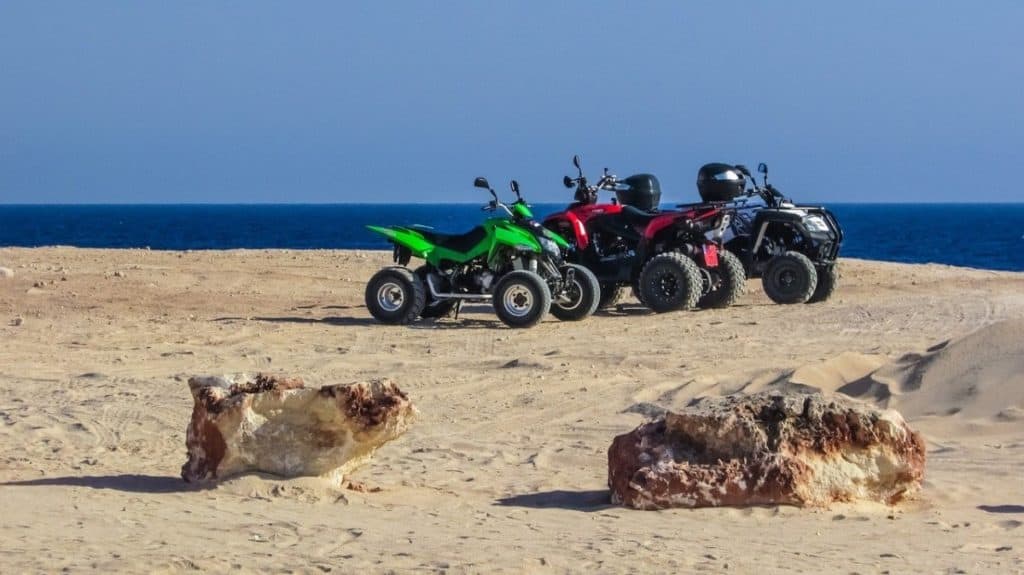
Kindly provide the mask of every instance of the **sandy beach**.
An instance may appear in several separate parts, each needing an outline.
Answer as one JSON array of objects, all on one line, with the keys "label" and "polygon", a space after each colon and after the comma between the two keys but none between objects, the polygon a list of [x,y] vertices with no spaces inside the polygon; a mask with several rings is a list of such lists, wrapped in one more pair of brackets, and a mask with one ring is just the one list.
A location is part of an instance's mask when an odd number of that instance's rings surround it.
[{"label": "sandy beach", "polygon": [[[0,248],[0,265],[14,272],[0,281],[0,572],[251,572],[338,573],[617,572],[1024,573],[1024,274],[845,259],[837,295],[823,305],[773,305],[753,280],[738,305],[725,309],[653,315],[628,297],[620,308],[569,324],[550,317],[532,330],[508,330],[486,306],[467,306],[460,317],[402,327],[378,325],[362,305],[366,279],[390,259],[390,253],[349,251],[163,251]],[[826,509],[783,507],[729,508],[644,512],[608,505],[606,452],[613,438],[666,409],[680,409],[695,397],[803,385],[899,409],[928,440],[925,487],[916,499],[896,507],[848,504]],[[385,446],[353,477],[369,490],[340,489],[316,478],[289,480],[248,474],[200,490],[179,479],[192,400],[186,381],[190,375],[240,372],[296,375],[312,386],[390,378],[409,394],[421,414],[407,434]]]}]

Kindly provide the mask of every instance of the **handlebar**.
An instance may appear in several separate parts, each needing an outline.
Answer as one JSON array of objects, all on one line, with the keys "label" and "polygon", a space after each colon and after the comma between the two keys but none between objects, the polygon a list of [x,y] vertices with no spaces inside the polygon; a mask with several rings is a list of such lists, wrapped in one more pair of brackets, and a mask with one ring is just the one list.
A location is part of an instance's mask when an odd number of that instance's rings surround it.
[{"label": "handlebar", "polygon": [[614,174],[609,173],[608,169],[604,168],[603,174],[596,184],[592,185],[588,185],[587,179],[583,174],[580,168],[580,175],[575,178],[565,176],[564,181],[567,187],[570,187],[572,182],[575,182],[576,188],[577,200],[582,192],[589,196],[596,198],[597,192],[602,189],[606,190],[615,191],[619,182],[617,178]]},{"label": "handlebar", "polygon": [[490,212],[496,211],[499,208],[503,209],[506,213],[510,217],[515,220],[520,219],[511,208],[507,205],[497,200],[493,200],[487,204],[481,207],[481,211]]},{"label": "handlebar", "polygon": [[782,193],[775,188],[770,183],[763,186],[759,185],[753,177],[749,177],[754,188],[744,191],[744,197],[759,197],[769,206],[773,206],[777,207],[785,198]]}]

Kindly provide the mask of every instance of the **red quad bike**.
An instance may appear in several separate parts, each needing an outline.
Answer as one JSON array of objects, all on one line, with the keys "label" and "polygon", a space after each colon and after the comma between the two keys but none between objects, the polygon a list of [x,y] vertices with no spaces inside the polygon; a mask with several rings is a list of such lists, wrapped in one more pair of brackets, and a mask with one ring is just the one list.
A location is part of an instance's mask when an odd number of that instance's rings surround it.
[{"label": "red quad bike", "polygon": [[[611,307],[619,301],[625,286],[630,286],[639,301],[657,313],[701,307],[727,307],[743,293],[746,277],[742,263],[735,255],[721,247],[721,240],[730,223],[731,215],[719,206],[691,206],[684,210],[659,211],[661,193],[658,179],[652,174],[636,174],[620,180],[606,170],[595,185],[589,185],[582,171],[579,156],[574,156],[573,163],[579,173],[575,179],[565,175],[563,182],[567,188],[576,188],[575,201],[566,210],[545,217],[544,226],[561,235],[570,245],[565,260],[588,267],[598,279],[601,292],[599,307]],[[611,203],[598,203],[598,190],[614,191],[615,197]]]}]

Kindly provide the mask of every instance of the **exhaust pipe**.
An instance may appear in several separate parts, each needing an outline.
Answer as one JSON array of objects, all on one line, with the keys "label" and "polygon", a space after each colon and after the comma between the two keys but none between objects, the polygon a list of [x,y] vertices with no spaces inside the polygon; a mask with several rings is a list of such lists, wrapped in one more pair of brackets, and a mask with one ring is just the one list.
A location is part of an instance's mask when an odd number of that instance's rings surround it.
[{"label": "exhaust pipe", "polygon": [[432,274],[427,274],[426,281],[430,295],[436,299],[449,299],[472,300],[484,300],[488,301],[492,299],[491,294],[468,294],[446,293],[438,292],[433,282]]}]

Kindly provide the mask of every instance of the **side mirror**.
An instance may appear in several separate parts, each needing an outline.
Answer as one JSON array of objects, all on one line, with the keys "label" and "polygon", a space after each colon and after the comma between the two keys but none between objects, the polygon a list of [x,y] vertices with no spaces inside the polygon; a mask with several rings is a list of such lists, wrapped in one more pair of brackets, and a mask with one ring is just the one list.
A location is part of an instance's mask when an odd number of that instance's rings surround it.
[{"label": "side mirror", "polygon": [[573,158],[573,165],[578,169],[582,168],[581,167],[581,160],[579,155],[574,155]]},{"label": "side mirror", "polygon": [[477,177],[474,181],[474,187],[486,189],[491,189],[488,180],[484,177]]},{"label": "side mirror", "polygon": [[768,171],[768,168],[766,164],[762,162],[758,164],[758,166],[757,171],[762,174],[767,175]]},{"label": "side mirror", "polygon": [[567,188],[571,188],[575,187],[574,180],[568,176],[564,176],[563,181],[563,185]]},{"label": "side mirror", "polygon": [[510,185],[511,189],[517,197],[517,198],[521,199],[520,192],[520,188],[519,184],[517,180],[513,179],[512,181],[511,179]]},{"label": "side mirror", "polygon": [[739,164],[735,166],[735,169],[740,172],[747,177],[752,177],[750,171],[745,165]]}]

